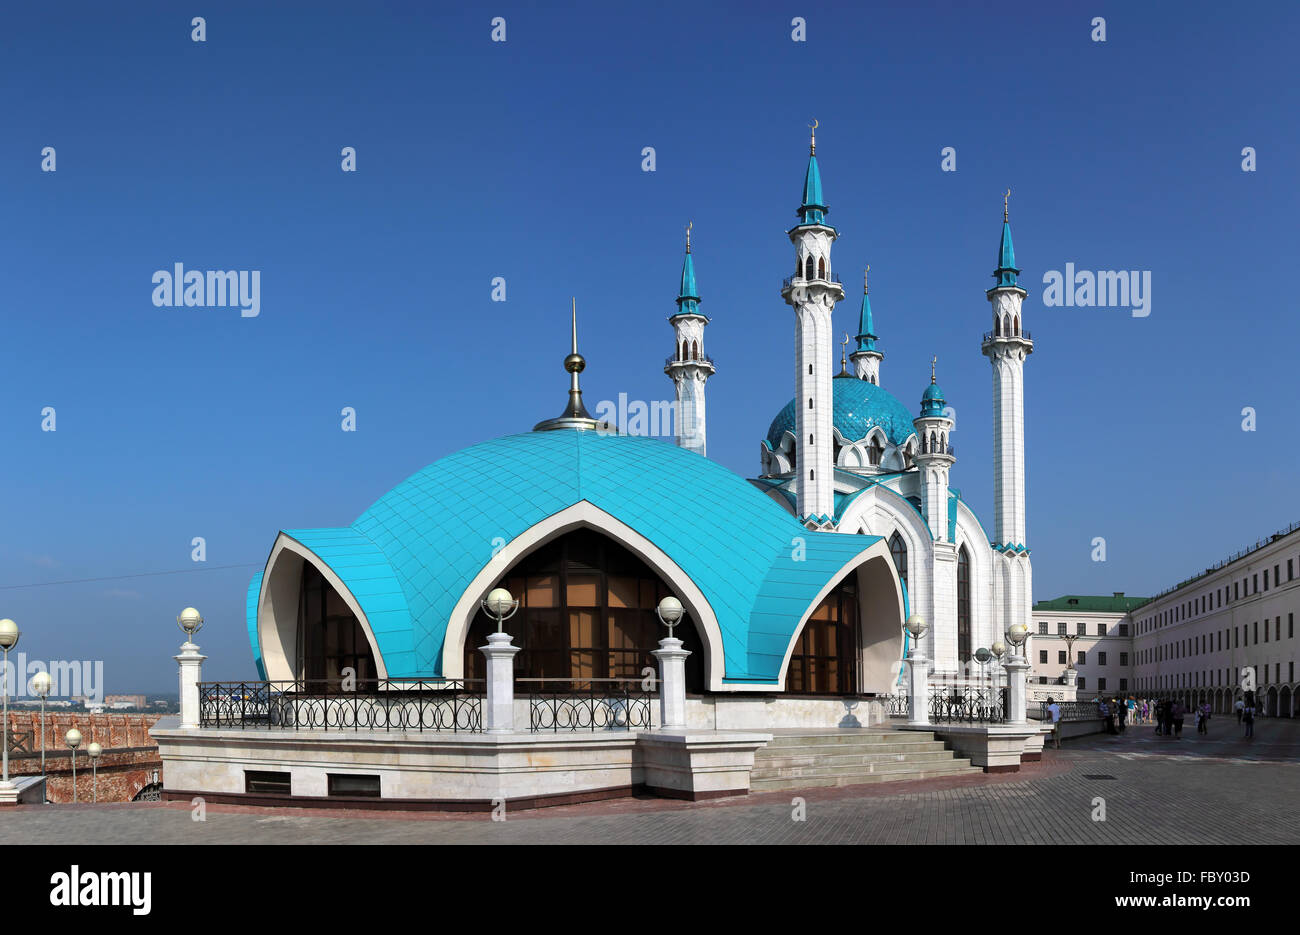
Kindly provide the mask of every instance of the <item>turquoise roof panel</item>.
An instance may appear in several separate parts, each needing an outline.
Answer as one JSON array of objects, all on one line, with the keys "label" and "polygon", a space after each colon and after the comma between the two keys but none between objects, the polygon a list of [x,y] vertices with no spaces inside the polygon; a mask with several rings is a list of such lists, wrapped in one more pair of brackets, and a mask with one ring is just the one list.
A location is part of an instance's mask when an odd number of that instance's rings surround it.
[{"label": "turquoise roof panel", "polygon": [[259,572],[252,577],[246,593],[246,625],[253,652],[254,660],[259,680],[265,681],[267,677],[265,667],[257,634],[257,609],[264,572]]}]

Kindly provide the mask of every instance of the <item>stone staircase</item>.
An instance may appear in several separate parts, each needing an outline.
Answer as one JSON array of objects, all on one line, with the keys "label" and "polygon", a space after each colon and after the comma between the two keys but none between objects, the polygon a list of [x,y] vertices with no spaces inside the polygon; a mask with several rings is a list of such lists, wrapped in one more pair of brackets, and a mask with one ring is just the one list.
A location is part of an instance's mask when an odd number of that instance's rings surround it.
[{"label": "stone staircase", "polygon": [[755,753],[750,785],[753,792],[910,780],[981,773],[968,759],[958,757],[930,732],[881,729],[833,729],[820,731],[777,731],[772,741]]}]

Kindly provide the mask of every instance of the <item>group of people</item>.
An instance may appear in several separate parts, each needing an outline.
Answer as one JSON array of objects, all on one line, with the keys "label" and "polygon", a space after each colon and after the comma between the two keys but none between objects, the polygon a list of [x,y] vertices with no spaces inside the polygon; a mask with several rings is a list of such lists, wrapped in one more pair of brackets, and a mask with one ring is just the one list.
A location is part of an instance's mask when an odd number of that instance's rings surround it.
[{"label": "group of people", "polygon": [[[1179,699],[1162,699],[1110,698],[1098,697],[1097,702],[1099,716],[1106,721],[1107,734],[1123,734],[1127,723],[1154,724],[1156,735],[1180,739],[1186,718],[1190,714],[1195,717],[1198,734],[1207,735],[1212,709],[1208,702],[1189,708]],[[1239,725],[1245,725],[1245,738],[1253,737],[1253,727],[1256,714],[1256,700],[1254,691],[1247,691],[1243,698],[1235,701],[1234,708]],[[1047,711],[1053,727],[1053,739],[1059,749],[1060,707],[1052,698],[1047,698]]]}]

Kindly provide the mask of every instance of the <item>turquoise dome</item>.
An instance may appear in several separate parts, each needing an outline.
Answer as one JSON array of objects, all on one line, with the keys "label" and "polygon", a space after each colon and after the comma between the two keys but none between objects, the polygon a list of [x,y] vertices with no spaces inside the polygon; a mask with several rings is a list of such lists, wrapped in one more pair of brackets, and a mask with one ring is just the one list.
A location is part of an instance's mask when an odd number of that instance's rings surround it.
[{"label": "turquoise dome", "polygon": [[935,383],[931,383],[924,392],[921,402],[921,413],[922,417],[933,416],[942,416],[946,406],[946,402],[940,387]]},{"label": "turquoise dome", "polygon": [[[876,426],[881,427],[891,444],[902,445],[914,432],[911,413],[897,398],[882,388],[867,381],[852,377],[842,377],[832,380],[834,404],[833,424],[843,438],[851,442],[862,440]],[[795,432],[795,400],[791,400],[778,414],[772,422],[767,434],[767,440],[774,449],[778,447],[784,432]]]},{"label": "turquoise dome", "polygon": [[[482,443],[439,459],[383,495],[349,527],[284,530],[283,534],[303,545],[338,575],[366,615],[391,678],[441,676],[443,643],[454,606],[501,546],[563,509],[585,501],[652,542],[695,583],[715,615],[721,634],[726,681],[778,683],[784,656],[801,616],[837,572],[876,542],[878,537],[811,532],[747,480],[702,456],[658,439],[566,429],[518,434]],[[256,574],[248,587],[248,630],[259,671],[265,673],[257,630],[257,606],[264,573]],[[789,542],[802,536],[807,553],[793,558]]]}]

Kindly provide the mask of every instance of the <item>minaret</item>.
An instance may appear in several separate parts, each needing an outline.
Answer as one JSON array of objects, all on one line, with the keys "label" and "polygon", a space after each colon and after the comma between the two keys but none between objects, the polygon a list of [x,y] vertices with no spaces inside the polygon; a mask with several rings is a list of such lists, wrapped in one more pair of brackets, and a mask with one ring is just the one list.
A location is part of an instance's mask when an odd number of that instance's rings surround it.
[{"label": "minaret", "polygon": [[833,474],[832,314],[835,304],[843,298],[843,289],[831,271],[831,246],[839,233],[825,222],[826,212],[815,149],[815,120],[801,207],[797,210],[801,222],[787,233],[796,248],[796,271],[783,285],[781,295],[795,313],[796,413],[796,452],[795,475],[796,509],[798,519],[811,529],[831,529],[834,523]]},{"label": "minaret", "polygon": [[993,370],[993,399],[995,494],[995,546],[1024,548],[1026,536],[1026,509],[1023,389],[1023,371],[1025,359],[1034,349],[1029,333],[1022,328],[1022,303],[1027,294],[1018,284],[1007,203],[1010,192],[1008,188],[1004,201],[1004,219],[996,269],[993,275],[997,284],[986,293],[992,307],[993,330],[983,337],[982,352],[990,359]]},{"label": "minaret", "polygon": [[858,347],[850,357],[853,363],[857,377],[879,386],[880,363],[884,355],[876,349],[877,336],[874,332],[870,302],[868,277],[870,266],[868,265],[864,274],[864,291],[860,314],[859,332],[856,338]]},{"label": "minaret", "polygon": [[706,421],[705,384],[715,370],[712,360],[704,354],[703,330],[709,319],[699,312],[699,301],[690,242],[692,223],[686,228],[686,246],[676,313],[669,318],[675,333],[675,354],[666,363],[664,371],[673,380],[676,390],[676,422],[678,446],[706,455]]},{"label": "minaret", "polygon": [[949,477],[955,457],[948,438],[955,422],[946,415],[946,401],[936,381],[935,370],[937,358],[933,358],[931,383],[924,393],[921,402],[921,414],[913,422],[920,444],[914,459],[919,469],[922,513],[936,542],[951,542],[948,519]]}]

